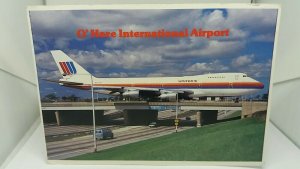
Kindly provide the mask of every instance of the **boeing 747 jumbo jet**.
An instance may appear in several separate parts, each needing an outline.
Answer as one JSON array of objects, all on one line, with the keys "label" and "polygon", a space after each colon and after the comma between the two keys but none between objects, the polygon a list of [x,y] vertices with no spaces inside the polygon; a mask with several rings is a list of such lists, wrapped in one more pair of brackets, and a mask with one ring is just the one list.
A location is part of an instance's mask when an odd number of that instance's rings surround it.
[{"label": "boeing 747 jumbo jet", "polygon": [[191,76],[173,77],[149,77],[127,78],[97,78],[93,76],[77,63],[63,52],[59,50],[53,50],[51,53],[57,65],[62,77],[58,82],[60,85],[68,87],[86,90],[91,90],[93,85],[94,92],[108,95],[134,98],[140,98],[170,100],[175,100],[178,94],[178,99],[192,99],[202,97],[216,97],[235,96],[235,97],[254,93],[264,88],[263,83],[255,80],[242,73],[217,73]]}]

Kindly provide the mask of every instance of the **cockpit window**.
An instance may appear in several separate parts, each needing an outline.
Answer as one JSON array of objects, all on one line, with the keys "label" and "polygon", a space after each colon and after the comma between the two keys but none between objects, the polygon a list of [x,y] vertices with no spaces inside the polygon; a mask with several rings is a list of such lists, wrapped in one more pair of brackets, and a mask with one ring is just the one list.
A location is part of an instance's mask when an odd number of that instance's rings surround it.
[{"label": "cockpit window", "polygon": [[243,75],[243,77],[247,77],[247,75]]}]

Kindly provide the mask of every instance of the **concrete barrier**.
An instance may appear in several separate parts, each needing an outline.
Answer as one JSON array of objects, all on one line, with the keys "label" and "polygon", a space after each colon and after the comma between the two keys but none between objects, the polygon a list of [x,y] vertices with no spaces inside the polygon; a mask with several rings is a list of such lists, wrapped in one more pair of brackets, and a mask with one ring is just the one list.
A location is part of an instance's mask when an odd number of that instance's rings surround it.
[{"label": "concrete barrier", "polygon": [[251,117],[252,117],[254,113],[265,111],[266,113],[267,109],[267,104],[269,103],[265,102],[257,102],[251,101],[253,102],[243,102],[242,105],[242,118]]}]

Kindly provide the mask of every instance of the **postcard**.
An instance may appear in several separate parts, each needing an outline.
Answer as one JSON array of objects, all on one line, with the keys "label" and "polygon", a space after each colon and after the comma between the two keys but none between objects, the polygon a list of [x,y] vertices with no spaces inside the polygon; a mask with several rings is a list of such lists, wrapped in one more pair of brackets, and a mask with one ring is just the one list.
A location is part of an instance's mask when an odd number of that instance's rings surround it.
[{"label": "postcard", "polygon": [[33,7],[28,10],[29,21],[32,35],[41,105],[41,113],[44,128],[48,159],[58,161],[93,161],[115,164],[115,162],[146,162],[192,162],[261,162],[263,148],[272,63],[279,9],[277,6],[251,5],[130,5],[110,6],[77,6]]}]

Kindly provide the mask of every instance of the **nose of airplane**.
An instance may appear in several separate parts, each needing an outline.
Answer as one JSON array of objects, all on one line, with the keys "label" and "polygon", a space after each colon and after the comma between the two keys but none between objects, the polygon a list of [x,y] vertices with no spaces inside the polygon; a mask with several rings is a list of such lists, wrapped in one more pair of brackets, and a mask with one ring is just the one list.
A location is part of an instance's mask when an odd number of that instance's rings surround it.
[{"label": "nose of airplane", "polygon": [[258,88],[263,89],[264,88],[264,84],[261,82],[257,82],[257,84]]}]

